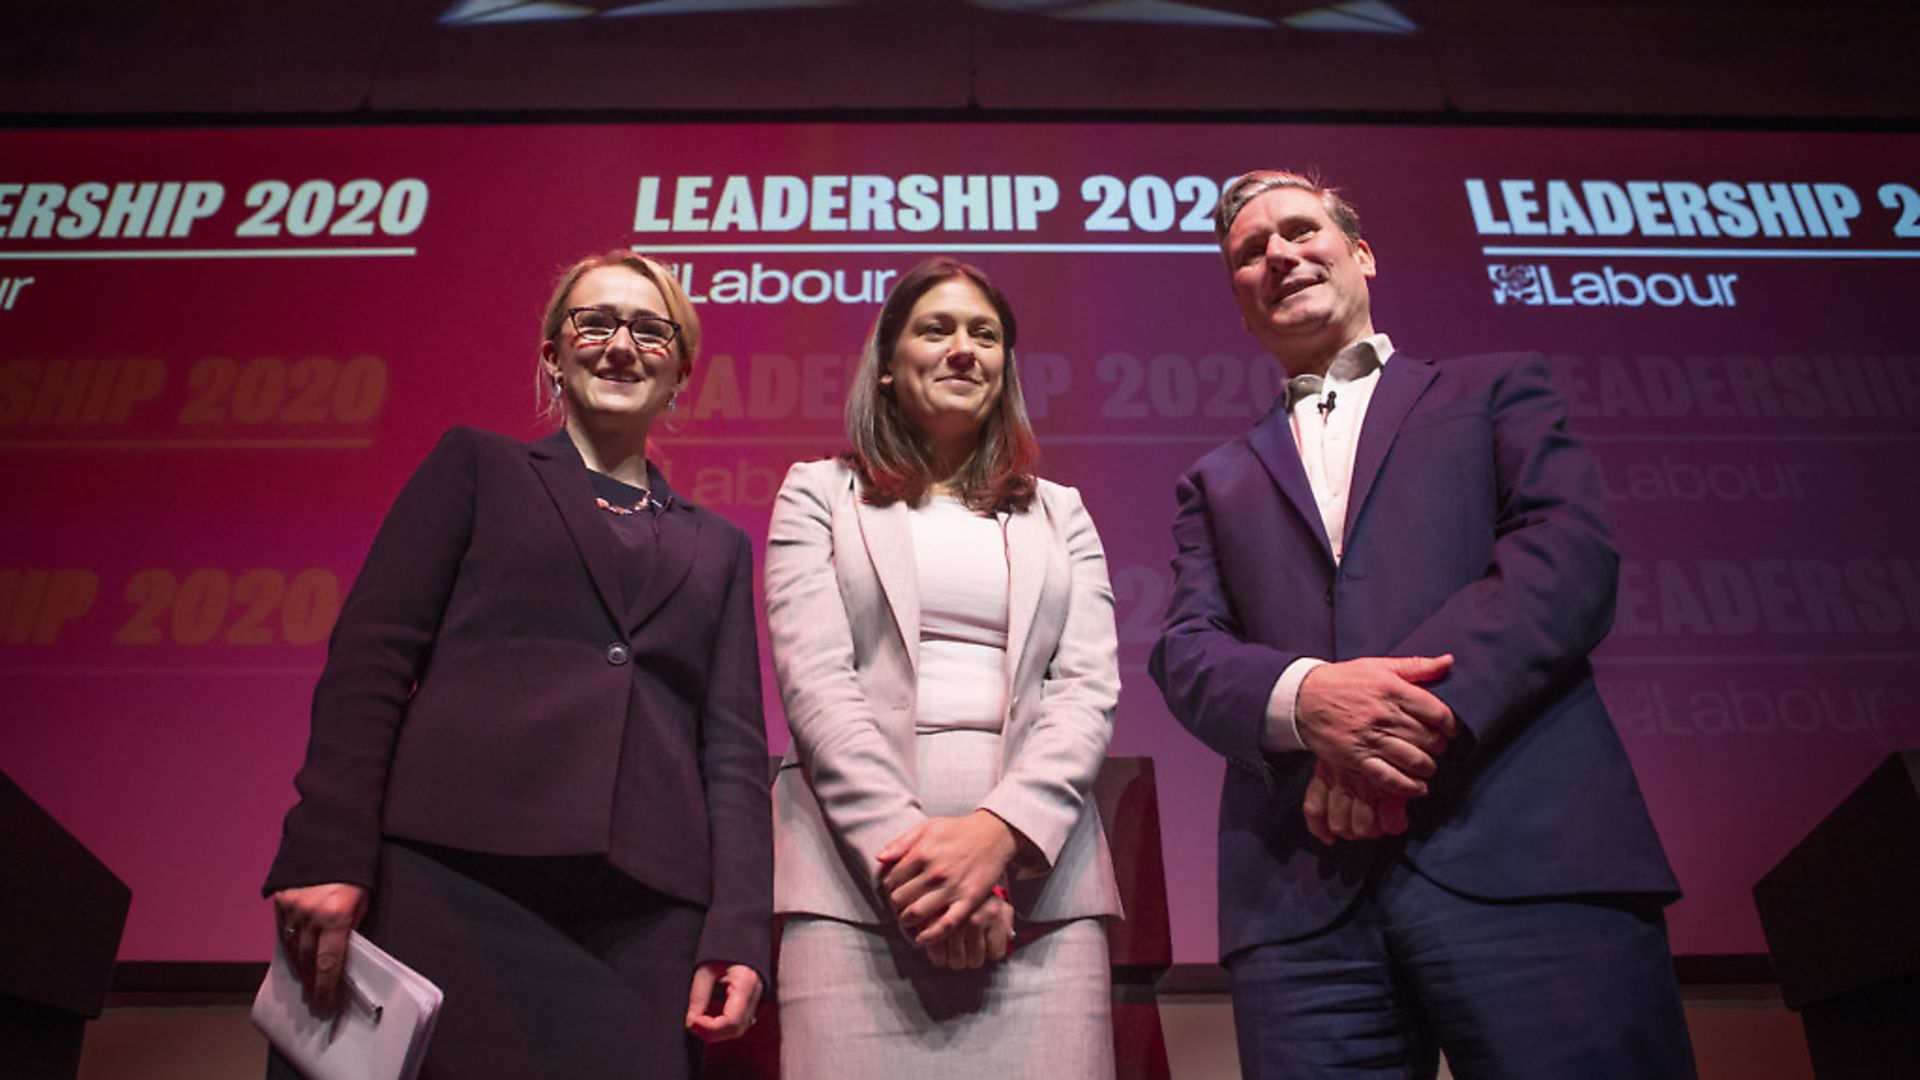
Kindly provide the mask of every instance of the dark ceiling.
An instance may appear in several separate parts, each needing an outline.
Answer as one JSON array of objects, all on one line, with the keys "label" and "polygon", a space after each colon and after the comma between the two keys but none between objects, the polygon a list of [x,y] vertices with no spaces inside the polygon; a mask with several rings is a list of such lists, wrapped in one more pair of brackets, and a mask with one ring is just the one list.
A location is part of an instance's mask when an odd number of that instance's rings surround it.
[{"label": "dark ceiling", "polygon": [[1920,39],[1920,4],[1885,3],[1418,0],[1256,3],[1249,0],[947,0],[583,0],[174,0],[138,5],[102,0],[13,0],[0,11],[0,118],[33,119],[228,117],[379,118],[383,116],[606,113],[642,120],[649,114],[894,112],[1135,114],[1217,112],[1292,116],[1377,114],[1398,119],[1619,117],[1908,124],[1920,115],[1920,86],[1910,54]]}]

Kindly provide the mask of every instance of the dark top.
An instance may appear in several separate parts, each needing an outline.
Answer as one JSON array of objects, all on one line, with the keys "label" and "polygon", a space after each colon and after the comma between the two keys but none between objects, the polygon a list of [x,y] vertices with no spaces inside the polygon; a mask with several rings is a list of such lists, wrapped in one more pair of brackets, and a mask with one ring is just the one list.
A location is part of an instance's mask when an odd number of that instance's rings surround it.
[{"label": "dark top", "polygon": [[382,836],[501,855],[601,854],[627,875],[657,890],[708,907],[697,959],[747,963],[767,975],[771,902],[770,825],[749,539],[716,514],[677,499],[651,517],[655,556],[638,579],[628,573],[635,560],[595,501],[592,476],[563,432],[530,444],[459,427],[444,437],[397,498],[339,615],[314,697],[311,739],[266,889],[339,881],[373,887]]}]

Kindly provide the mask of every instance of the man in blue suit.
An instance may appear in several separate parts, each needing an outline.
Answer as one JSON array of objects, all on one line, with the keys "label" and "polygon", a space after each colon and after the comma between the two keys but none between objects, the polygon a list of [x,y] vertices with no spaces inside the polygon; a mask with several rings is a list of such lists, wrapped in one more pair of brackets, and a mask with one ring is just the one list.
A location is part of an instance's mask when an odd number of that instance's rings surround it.
[{"label": "man in blue suit", "polygon": [[1566,434],[1565,409],[1538,354],[1483,355],[1436,363],[1401,354],[1371,323],[1368,284],[1377,267],[1354,210],[1331,189],[1291,172],[1250,172],[1227,188],[1215,224],[1244,324],[1291,375],[1287,393],[1249,434],[1206,454],[1177,485],[1175,588],[1150,668],[1176,718],[1228,761],[1220,819],[1220,939],[1232,980],[1242,1072],[1249,1077],[1433,1077],[1441,1051],[1459,1078],[1691,1078],[1694,1068],[1661,912],[1679,894],[1622,747],[1596,691],[1588,658],[1612,623],[1617,569],[1592,458]]}]

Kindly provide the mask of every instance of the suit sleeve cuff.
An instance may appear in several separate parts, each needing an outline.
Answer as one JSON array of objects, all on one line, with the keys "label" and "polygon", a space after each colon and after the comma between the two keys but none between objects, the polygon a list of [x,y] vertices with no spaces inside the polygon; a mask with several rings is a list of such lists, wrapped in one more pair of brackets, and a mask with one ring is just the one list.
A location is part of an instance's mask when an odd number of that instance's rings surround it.
[{"label": "suit sleeve cuff", "polygon": [[1268,752],[1304,751],[1305,747],[1299,735],[1296,722],[1296,706],[1300,687],[1308,673],[1326,661],[1302,656],[1290,663],[1276,681],[1268,699],[1261,740],[1262,749]]}]

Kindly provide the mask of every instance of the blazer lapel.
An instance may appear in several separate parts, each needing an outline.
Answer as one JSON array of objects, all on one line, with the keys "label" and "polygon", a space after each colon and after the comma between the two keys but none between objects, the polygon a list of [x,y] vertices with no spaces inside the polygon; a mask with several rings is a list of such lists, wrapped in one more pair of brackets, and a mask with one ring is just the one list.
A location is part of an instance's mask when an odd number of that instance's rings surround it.
[{"label": "blazer lapel", "polygon": [[920,623],[917,574],[907,505],[903,502],[896,502],[886,507],[874,507],[860,499],[856,479],[852,497],[867,554],[904,644],[910,667],[917,672]]},{"label": "blazer lapel", "polygon": [[643,586],[629,609],[627,625],[631,629],[641,626],[679,586],[686,578],[697,551],[701,522],[686,506],[658,512],[654,519],[658,539],[656,561],[645,577]]},{"label": "blazer lapel", "polygon": [[594,503],[595,496],[584,465],[567,434],[563,430],[529,445],[530,461],[534,471],[547,490],[585,565],[606,610],[616,623],[623,623],[620,581],[617,570],[619,556],[614,537],[598,516],[603,513]]},{"label": "blazer lapel", "polygon": [[1027,512],[1008,514],[1005,526],[1005,545],[1009,576],[1006,669],[1009,688],[1017,680],[1024,651],[1038,607],[1046,573],[1051,562],[1049,549],[1052,530],[1041,497],[1037,495]]},{"label": "blazer lapel", "polygon": [[1437,369],[1432,361],[1405,358],[1397,355],[1381,369],[1380,380],[1368,405],[1356,450],[1343,532],[1350,547],[1360,513],[1394,440],[1414,405],[1436,375]]},{"label": "blazer lapel", "polygon": [[1306,522],[1330,564],[1332,560],[1331,545],[1295,443],[1286,407],[1286,396],[1282,394],[1262,421],[1249,433],[1248,440],[1252,450],[1295,511]]}]

